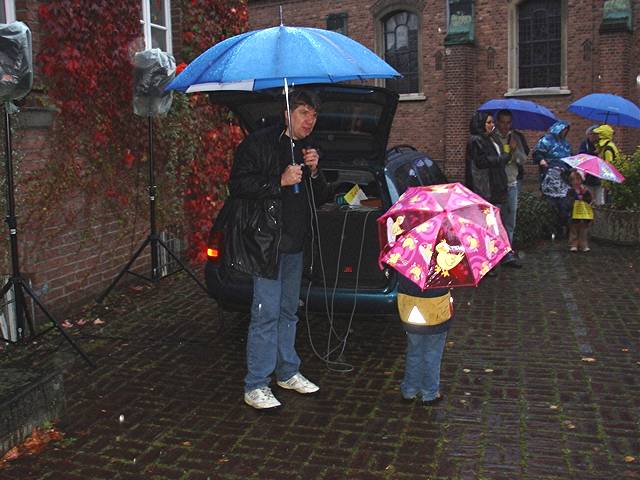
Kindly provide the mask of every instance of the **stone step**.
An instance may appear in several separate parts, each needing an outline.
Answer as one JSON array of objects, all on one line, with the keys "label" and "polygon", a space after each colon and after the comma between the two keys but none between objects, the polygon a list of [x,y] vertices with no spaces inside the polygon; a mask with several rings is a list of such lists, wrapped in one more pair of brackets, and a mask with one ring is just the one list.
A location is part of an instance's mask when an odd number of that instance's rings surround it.
[{"label": "stone step", "polygon": [[0,453],[3,454],[15,446],[23,442],[35,427],[42,427],[47,422],[53,422],[62,416],[65,406],[65,398],[62,372],[53,367],[47,372],[16,368],[7,368],[0,371]]}]

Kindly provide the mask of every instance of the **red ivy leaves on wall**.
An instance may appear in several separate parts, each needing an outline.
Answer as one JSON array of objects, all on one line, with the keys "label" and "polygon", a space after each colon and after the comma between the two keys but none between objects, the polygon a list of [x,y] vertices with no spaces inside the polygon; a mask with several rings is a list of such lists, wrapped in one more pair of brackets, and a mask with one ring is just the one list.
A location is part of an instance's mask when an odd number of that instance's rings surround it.
[{"label": "red ivy leaves on wall", "polygon": [[239,34],[246,29],[248,22],[247,0],[188,0],[183,3],[190,3],[189,7],[185,8],[182,38],[183,44],[182,54],[186,60],[190,62],[197,56],[221,40]]},{"label": "red ivy leaves on wall", "polygon": [[204,154],[200,158],[192,160],[187,166],[189,173],[186,179],[185,200],[185,208],[188,221],[191,228],[189,235],[189,241],[192,256],[199,262],[206,260],[207,240],[212,220],[222,206],[226,191],[226,185],[229,179],[229,174],[235,148],[244,136],[238,125],[222,124],[206,132],[206,138]]},{"label": "red ivy leaves on wall", "polygon": [[[121,216],[135,215],[137,205],[130,202],[134,171],[130,171],[134,161],[143,157],[146,122],[136,118],[132,111],[132,53],[142,45],[139,18],[140,2],[113,2],[106,0],[87,2],[83,0],[55,0],[39,6],[42,41],[37,60],[47,92],[59,111],[52,131],[51,156],[43,171],[37,171],[32,178],[49,211],[58,205],[57,212],[66,214],[68,221],[74,221],[82,211],[84,220],[91,219],[93,208],[101,206],[109,207]],[[69,202],[74,197],[78,202]]]},{"label": "red ivy leaves on wall", "polygon": [[[226,186],[235,148],[243,137],[241,129],[236,125],[230,122],[223,109],[209,105],[204,94],[191,97],[195,115],[199,120],[195,123],[203,130],[200,138],[203,154],[193,158],[185,167],[185,212],[189,227],[187,234],[188,252],[190,257],[200,262],[206,260],[206,246],[207,238],[213,219],[223,204],[226,193]],[[242,32],[246,29],[248,19],[246,0],[190,0],[190,6],[185,8],[182,39],[183,44],[182,55],[185,60],[190,61],[219,41]],[[211,121],[217,118],[221,121]]]},{"label": "red ivy leaves on wall", "polygon": [[[146,160],[146,120],[134,116],[131,105],[133,81],[131,57],[134,53],[144,48],[140,22],[140,1],[114,2],[110,0],[52,0],[39,7],[42,41],[38,61],[48,93],[60,111],[54,126],[51,159],[43,171],[36,171],[27,182],[34,186],[36,213],[56,211],[56,206],[66,207],[71,222],[79,212],[99,204],[109,207],[124,221],[146,207],[145,198],[134,192],[140,188],[139,163]],[[159,208],[166,207],[170,200],[167,196],[183,197],[183,211],[167,211],[164,216],[173,220],[186,216],[186,229],[190,257],[201,260],[206,233],[224,198],[224,184],[227,179],[233,150],[242,137],[238,127],[230,123],[227,114],[219,108],[208,105],[204,96],[175,95],[169,117],[156,120],[154,158],[158,167],[157,184],[166,191]],[[246,0],[174,0],[174,6],[182,9],[182,48],[180,60],[190,61],[218,41],[243,31],[247,23]],[[69,212],[69,205],[76,205],[75,211]],[[91,218],[91,212],[85,212],[84,219]],[[78,202],[68,202],[69,198],[77,198]]]}]

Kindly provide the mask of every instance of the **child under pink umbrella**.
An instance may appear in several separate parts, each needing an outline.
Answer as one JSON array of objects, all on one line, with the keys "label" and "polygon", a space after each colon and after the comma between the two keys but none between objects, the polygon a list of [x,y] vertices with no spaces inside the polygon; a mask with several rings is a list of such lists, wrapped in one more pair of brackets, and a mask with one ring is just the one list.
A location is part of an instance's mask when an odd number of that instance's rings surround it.
[{"label": "child under pink umbrella", "polygon": [[569,175],[569,182],[571,187],[567,193],[566,198],[570,208],[571,216],[569,223],[569,248],[571,252],[581,251],[586,252],[590,251],[588,244],[588,229],[594,217],[593,210],[591,207],[592,195],[583,183],[583,174],[576,169],[572,169]]}]

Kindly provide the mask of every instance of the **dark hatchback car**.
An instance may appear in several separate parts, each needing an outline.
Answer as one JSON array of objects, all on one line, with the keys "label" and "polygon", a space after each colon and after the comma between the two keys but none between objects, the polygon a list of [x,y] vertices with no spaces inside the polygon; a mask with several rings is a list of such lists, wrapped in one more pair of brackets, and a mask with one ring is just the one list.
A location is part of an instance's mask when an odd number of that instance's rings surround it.
[{"label": "dark hatchback car", "polygon": [[[332,198],[317,210],[318,223],[305,251],[305,264],[301,294],[301,308],[306,312],[334,314],[386,314],[395,312],[397,288],[395,275],[392,270],[378,268],[378,254],[386,239],[386,229],[378,227],[377,220],[409,186],[440,184],[448,182],[438,165],[424,154],[408,146],[400,146],[386,151],[389,134],[398,99],[397,94],[382,88],[359,86],[324,85],[315,87],[322,101],[312,141],[321,153],[320,166],[332,189]],[[212,229],[205,268],[205,281],[210,294],[225,310],[249,310],[251,302],[252,281],[249,276],[220,268],[220,257],[224,248],[221,233]],[[212,102],[228,105],[239,118],[245,130],[251,132],[282,121],[283,95],[267,92],[222,92],[212,96]],[[357,184],[368,198],[360,205],[341,205],[343,195]]]}]

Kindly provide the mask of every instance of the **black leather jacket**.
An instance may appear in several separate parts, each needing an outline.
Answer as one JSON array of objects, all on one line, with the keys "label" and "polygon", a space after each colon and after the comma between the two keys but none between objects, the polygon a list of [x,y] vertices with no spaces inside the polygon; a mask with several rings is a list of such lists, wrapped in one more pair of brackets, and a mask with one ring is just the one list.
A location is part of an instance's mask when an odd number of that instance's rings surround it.
[{"label": "black leather jacket", "polygon": [[[283,130],[283,126],[275,126],[255,132],[246,138],[237,148],[229,182],[230,195],[216,221],[215,230],[224,230],[223,266],[245,273],[267,278],[277,277],[278,250],[281,234],[282,205],[280,180],[282,172],[278,156],[280,136]],[[307,193],[309,184],[313,189],[317,206],[325,202],[329,188],[321,172],[314,180],[305,174],[303,181],[308,188],[302,188],[301,195]]]}]

